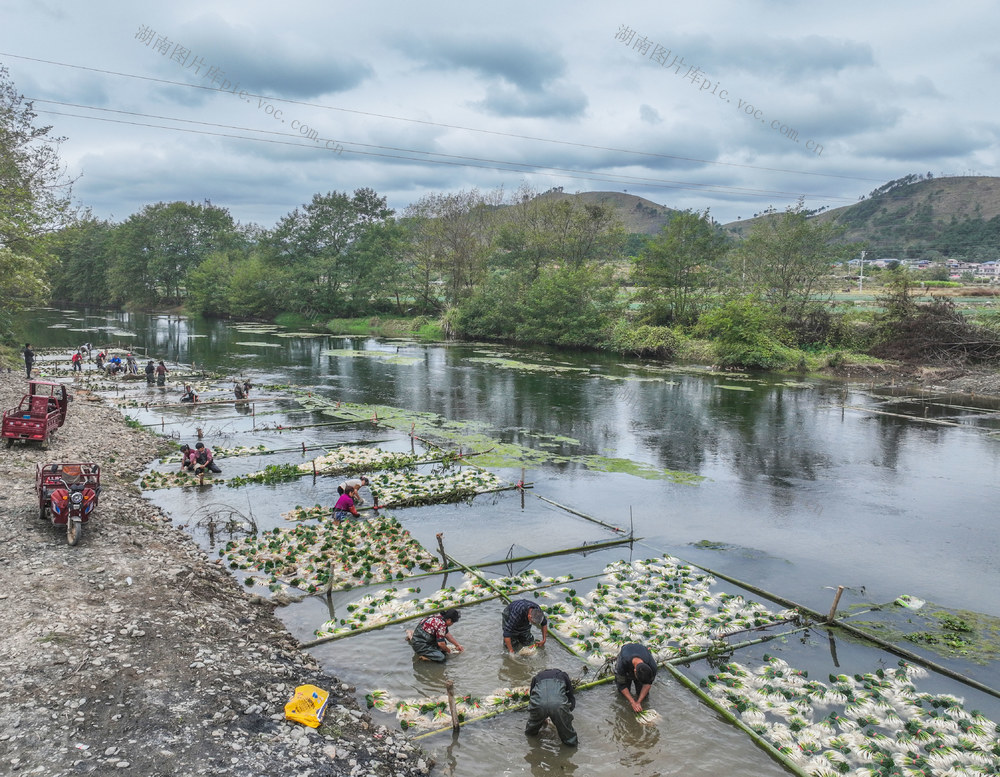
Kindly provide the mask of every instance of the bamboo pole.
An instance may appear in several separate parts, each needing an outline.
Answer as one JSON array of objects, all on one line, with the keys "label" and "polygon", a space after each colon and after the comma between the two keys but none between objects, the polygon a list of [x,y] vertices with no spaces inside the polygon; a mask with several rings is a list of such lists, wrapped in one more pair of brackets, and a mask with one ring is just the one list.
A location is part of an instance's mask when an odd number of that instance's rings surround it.
[{"label": "bamboo pole", "polygon": [[954,427],[959,427],[964,425],[956,422],[937,419],[933,419],[896,413],[849,405],[846,409],[891,417],[899,418],[911,421]]},{"label": "bamboo pole", "polygon": [[320,427],[348,425],[365,424],[370,423],[371,420],[363,419],[358,421],[339,421],[310,424],[286,425],[273,428],[262,427],[257,429],[257,431],[276,431],[280,432],[288,430],[297,430]]},{"label": "bamboo pole", "polygon": [[[381,629],[389,626],[401,624],[411,620],[424,617],[436,611],[432,609],[423,611],[373,625],[353,630],[349,632],[321,637],[299,644],[299,649],[304,649],[364,633]],[[497,599],[502,597],[499,593],[492,596],[478,598],[472,601],[447,605],[450,608],[461,609]],[[560,581],[522,589],[516,592],[519,595],[549,588],[559,585],[565,585],[566,581]],[[574,579],[574,582],[602,577],[603,573]],[[444,574],[439,571],[431,574]]]},{"label": "bamboo pole", "polygon": [[781,752],[761,735],[754,731],[729,710],[724,707],[676,668],[668,663],[664,665],[675,679],[691,691],[727,721],[742,731],[750,737],[751,741],[780,764],[799,777],[809,777],[808,773],[801,767]]},{"label": "bamboo pole", "polygon": [[442,569],[448,568],[448,557],[445,551],[443,543],[443,533],[436,533],[436,538],[440,555],[442,559]]},{"label": "bamboo pole", "polygon": [[[374,505],[362,508],[357,512],[364,512],[369,510],[376,511],[391,508],[397,508],[427,506],[433,504],[447,503],[444,501],[420,502],[413,504],[405,502],[399,502]],[[474,492],[469,495],[471,497],[493,493],[498,493],[518,489],[520,486],[512,485],[497,488]],[[444,492],[436,496],[444,497],[449,496],[456,492]],[[525,487],[531,487],[533,484],[525,484]]]},{"label": "bamboo pole", "polygon": [[556,502],[538,494],[533,494],[538,498],[543,501],[554,506],[584,519],[602,526],[616,532],[624,534],[625,530],[623,528],[612,525]]},{"label": "bamboo pole", "polygon": [[460,724],[456,708],[454,689],[454,683],[449,679],[446,683],[446,690],[448,699],[448,703],[452,722],[452,729],[454,732],[458,732],[460,728]]},{"label": "bamboo pole", "polygon": [[[479,568],[504,565],[559,556],[598,550],[639,541],[643,538],[623,538],[599,543],[554,551],[517,557],[494,560],[478,563]],[[351,589],[337,589],[340,590],[354,590],[365,587],[380,586],[390,582],[399,583],[442,575],[446,575],[462,570],[461,566],[446,566],[437,570],[407,576],[402,580],[393,579],[392,581],[385,580],[369,583],[352,585]],[[574,577],[572,581],[585,580],[605,576],[601,573],[578,578]]]},{"label": "bamboo pole", "polygon": [[[509,604],[512,600],[510,596],[500,590],[489,580],[483,576],[477,571],[463,564],[452,557],[448,556],[448,558],[451,562],[459,565],[469,574],[473,575],[494,591],[505,601]],[[572,654],[577,655],[559,636],[550,630],[549,635]]]},{"label": "bamboo pole", "polygon": [[481,562],[476,566],[481,567],[495,566],[552,557],[608,548],[640,541],[644,538],[626,537],[577,547],[542,553],[528,555],[487,562]]},{"label": "bamboo pole", "polygon": [[883,640],[877,636],[842,621],[833,621],[830,626],[838,627],[856,636],[871,642],[905,659],[953,679],[996,698],[1000,698],[1000,690],[994,688],[894,644]]},{"label": "bamboo pole", "polygon": [[[147,407],[154,408],[171,408],[175,407],[184,408],[250,403],[252,401],[247,399],[241,400],[228,399],[224,400],[212,400],[200,401],[196,403],[150,403]],[[253,400],[254,403],[259,402],[272,402],[286,400],[286,397],[275,396],[277,397],[266,397]],[[306,412],[304,411],[287,411],[290,412]]]},{"label": "bamboo pole", "polygon": [[790,608],[797,609],[801,612],[808,615],[817,622],[824,623],[829,626],[841,628],[857,637],[864,639],[894,654],[1000,699],[1000,691],[903,648],[847,623],[842,619],[827,621],[827,616],[805,606],[709,568],[688,562],[690,566],[700,569],[713,576],[740,586],[752,592]]},{"label": "bamboo pole", "polygon": [[826,620],[827,623],[831,623],[835,620],[837,607],[845,587],[841,585],[837,589],[836,593]]}]

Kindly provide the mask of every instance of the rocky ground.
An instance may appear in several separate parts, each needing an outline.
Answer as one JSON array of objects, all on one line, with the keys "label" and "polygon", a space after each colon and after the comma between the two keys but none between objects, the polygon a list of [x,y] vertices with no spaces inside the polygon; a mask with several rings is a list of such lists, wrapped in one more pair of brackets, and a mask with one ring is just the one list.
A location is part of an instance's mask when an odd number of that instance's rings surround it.
[{"label": "rocky ground", "polygon": [[[149,433],[126,427],[119,412],[104,403],[77,396],[71,403],[66,423],[45,451],[36,444],[0,448],[0,650],[0,774],[95,775],[130,773],[142,775],[296,775],[415,775],[429,773],[430,761],[397,732],[375,725],[357,707],[351,686],[323,673],[307,654],[300,652],[265,600],[251,596],[142,496],[133,484],[138,472],[156,455],[161,441]],[[39,519],[34,484],[36,462],[100,461],[103,491],[98,509],[78,547],[67,546],[65,532]],[[324,724],[317,730],[285,721],[283,708],[296,686],[309,682],[332,692]],[[0,373],[0,408],[15,407],[26,386],[22,372]]]}]

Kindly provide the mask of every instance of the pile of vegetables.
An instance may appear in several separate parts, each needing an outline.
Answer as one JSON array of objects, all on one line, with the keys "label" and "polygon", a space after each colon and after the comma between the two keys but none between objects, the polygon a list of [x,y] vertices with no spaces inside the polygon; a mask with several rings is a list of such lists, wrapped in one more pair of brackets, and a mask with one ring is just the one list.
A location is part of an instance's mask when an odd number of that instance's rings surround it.
[{"label": "pile of vegetables", "polygon": [[[230,568],[262,573],[266,576],[263,583],[274,586],[284,582],[311,593],[348,589],[359,585],[403,580],[415,572],[428,571],[436,567],[435,557],[431,555],[390,514],[362,522],[347,522],[337,527],[330,521],[298,525],[291,529],[278,528],[227,543],[219,552],[229,563]],[[252,586],[253,577],[247,579]]]}]

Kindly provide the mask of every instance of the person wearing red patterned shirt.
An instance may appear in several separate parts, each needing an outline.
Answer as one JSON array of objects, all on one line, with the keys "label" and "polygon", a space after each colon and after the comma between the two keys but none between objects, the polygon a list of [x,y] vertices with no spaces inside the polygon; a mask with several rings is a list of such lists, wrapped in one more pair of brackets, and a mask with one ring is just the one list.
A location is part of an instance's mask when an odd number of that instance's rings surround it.
[{"label": "person wearing red patterned shirt", "polygon": [[[423,619],[412,632],[408,632],[407,639],[417,657],[421,660],[444,662],[448,653],[455,652],[461,652],[465,650],[449,632],[449,628],[460,619],[460,612],[456,609],[450,609]],[[454,647],[454,651],[450,648],[448,642]]]}]

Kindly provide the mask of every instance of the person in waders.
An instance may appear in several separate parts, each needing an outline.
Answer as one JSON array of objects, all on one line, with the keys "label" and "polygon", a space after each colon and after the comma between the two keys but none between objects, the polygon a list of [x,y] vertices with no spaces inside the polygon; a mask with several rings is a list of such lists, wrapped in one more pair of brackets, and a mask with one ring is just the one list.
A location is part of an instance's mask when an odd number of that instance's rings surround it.
[{"label": "person in waders", "polygon": [[[449,628],[460,620],[460,612],[456,609],[450,609],[423,619],[412,632],[407,632],[406,638],[417,658],[424,661],[444,662],[448,653],[455,652],[461,652],[465,650],[449,632]],[[454,647],[454,651],[449,647],[449,643]]]},{"label": "person in waders", "polygon": [[220,473],[222,472],[214,460],[213,451],[201,442],[197,442],[194,450],[195,456],[195,465],[193,470],[195,474],[200,474],[207,471],[214,473]]},{"label": "person in waders", "polygon": [[526,736],[537,736],[547,719],[551,719],[563,744],[570,746],[578,746],[578,738],[573,726],[573,716],[571,712],[575,707],[575,699],[572,683],[569,677],[564,671],[557,669],[546,669],[535,675],[530,684],[529,695],[529,712],[525,732]]},{"label": "person in waders", "polygon": [[643,710],[642,704],[647,698],[657,671],[656,661],[650,650],[640,643],[628,643],[623,645],[615,661],[613,671],[618,692],[624,696],[633,710],[638,713]]},{"label": "person in waders", "polygon": [[[525,599],[518,599],[510,602],[504,609],[502,613],[502,633],[504,646],[510,655],[520,648],[536,645],[540,647],[545,645],[548,633],[547,618],[539,605],[533,601]],[[532,625],[537,626],[541,632],[541,640],[536,643],[532,633]]]}]

